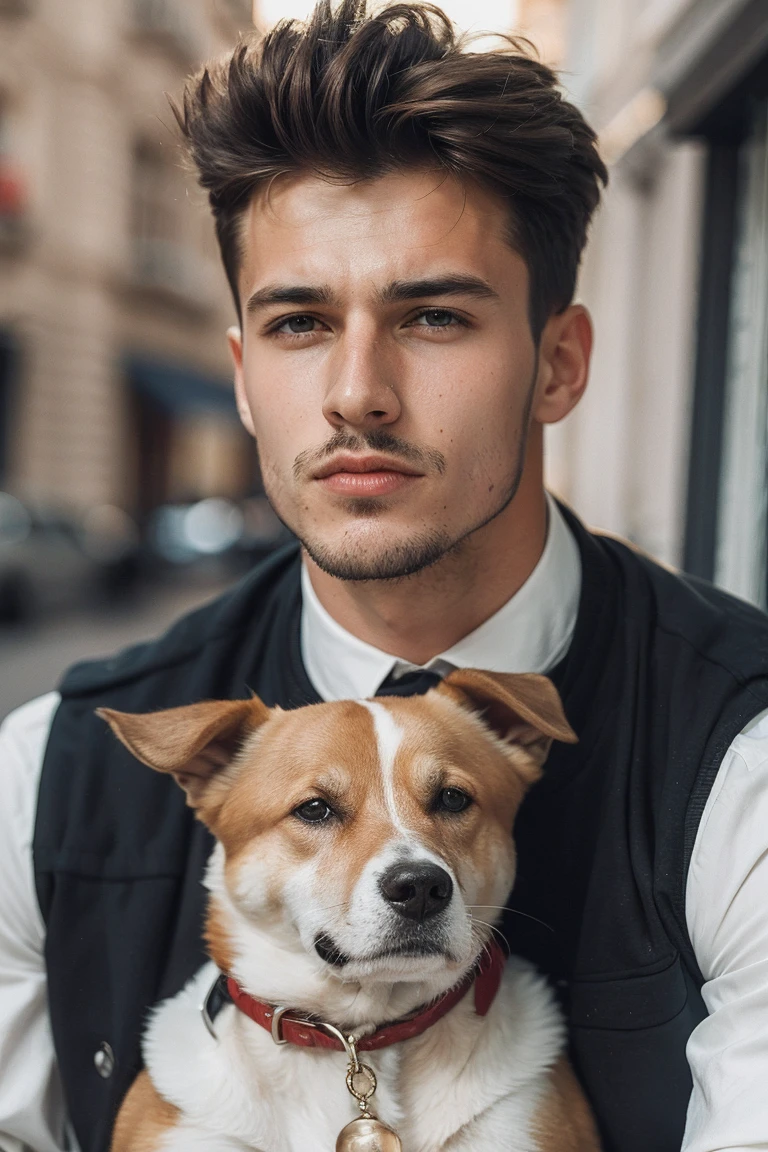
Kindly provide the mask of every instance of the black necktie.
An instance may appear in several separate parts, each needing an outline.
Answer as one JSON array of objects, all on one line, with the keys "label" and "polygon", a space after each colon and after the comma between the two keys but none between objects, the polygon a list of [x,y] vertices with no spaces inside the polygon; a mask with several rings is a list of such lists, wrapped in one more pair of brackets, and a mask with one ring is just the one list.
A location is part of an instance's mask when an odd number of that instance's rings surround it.
[{"label": "black necktie", "polygon": [[422,669],[415,671],[407,672],[396,678],[391,672],[377,689],[376,696],[410,696],[423,694],[440,683],[442,678],[437,672]]}]

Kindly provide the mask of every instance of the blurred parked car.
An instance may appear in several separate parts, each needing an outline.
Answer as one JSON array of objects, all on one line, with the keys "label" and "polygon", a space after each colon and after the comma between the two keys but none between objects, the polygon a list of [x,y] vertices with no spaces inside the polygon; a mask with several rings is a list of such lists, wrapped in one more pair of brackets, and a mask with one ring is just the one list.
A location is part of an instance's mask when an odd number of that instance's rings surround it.
[{"label": "blurred parked car", "polygon": [[41,613],[118,596],[133,587],[140,571],[140,553],[138,533],[132,520],[121,509],[107,505],[92,508],[81,518],[26,504],[8,493],[0,492],[0,622],[16,622]]},{"label": "blurred parked car", "polygon": [[282,525],[264,496],[257,496],[238,503],[223,498],[211,497],[190,503],[168,504],[157,509],[149,521],[148,544],[151,554],[167,565],[178,567],[213,563],[234,569],[240,569],[256,562],[274,549],[292,538],[290,532]]}]

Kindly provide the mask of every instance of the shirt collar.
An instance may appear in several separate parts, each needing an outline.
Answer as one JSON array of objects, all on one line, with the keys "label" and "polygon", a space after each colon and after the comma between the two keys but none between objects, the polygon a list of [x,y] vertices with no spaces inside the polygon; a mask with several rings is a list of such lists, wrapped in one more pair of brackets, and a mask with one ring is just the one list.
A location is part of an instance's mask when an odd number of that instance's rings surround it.
[{"label": "shirt collar", "polygon": [[[500,672],[548,672],[563,658],[570,644],[576,622],[581,586],[581,564],[578,546],[555,501],[547,494],[549,517],[547,540],[541,558],[526,582],[496,613],[468,635],[424,666],[443,675],[455,667],[471,667]],[[367,644],[340,626],[320,604],[305,566],[302,570],[302,593],[301,644],[302,658],[309,678],[322,700],[363,699],[374,696],[382,681],[390,674],[397,676],[420,667]]]}]

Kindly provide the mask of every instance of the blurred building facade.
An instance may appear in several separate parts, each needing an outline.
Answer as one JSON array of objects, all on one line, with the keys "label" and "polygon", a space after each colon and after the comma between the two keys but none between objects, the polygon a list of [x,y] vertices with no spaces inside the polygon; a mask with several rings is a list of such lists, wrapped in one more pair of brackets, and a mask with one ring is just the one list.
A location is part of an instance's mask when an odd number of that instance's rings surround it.
[{"label": "blurred building facade", "polygon": [[[0,487],[30,500],[77,510],[106,503],[119,505],[143,521],[158,504],[213,495],[242,496],[258,484],[254,450],[235,419],[224,333],[234,317],[204,197],[184,170],[166,94],[179,94],[184,78],[202,61],[233,45],[239,31],[284,15],[304,15],[312,3],[253,4],[245,0],[0,0]],[[493,0],[455,12],[448,13],[476,21],[476,27],[510,27],[532,38],[546,61],[558,65],[563,55],[566,0]]]},{"label": "blurred building facade", "polygon": [[184,172],[165,93],[179,94],[184,77],[201,62],[230,46],[252,20],[249,0],[0,0],[0,486],[30,499],[79,508],[113,502],[140,517],[162,500],[245,493],[255,472],[254,452],[235,419],[224,333],[234,316],[203,195]]},{"label": "blurred building facade", "polygon": [[519,0],[513,31],[529,39],[536,49],[541,59],[552,68],[560,68],[566,59],[567,51],[568,17],[568,0]]},{"label": "blurred building facade", "polygon": [[586,398],[572,418],[549,435],[551,481],[591,523],[626,536],[665,561],[715,580],[744,597],[765,604],[768,452],[768,3],[764,0],[571,0],[565,84],[600,133],[603,151],[611,166],[611,185],[590,241],[582,276],[581,297],[590,307],[596,323],[594,373]]}]

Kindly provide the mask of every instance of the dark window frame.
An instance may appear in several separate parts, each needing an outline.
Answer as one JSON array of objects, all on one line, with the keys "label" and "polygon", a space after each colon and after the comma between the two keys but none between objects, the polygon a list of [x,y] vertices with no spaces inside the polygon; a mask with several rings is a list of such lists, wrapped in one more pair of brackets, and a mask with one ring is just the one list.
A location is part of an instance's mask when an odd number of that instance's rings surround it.
[{"label": "dark window frame", "polygon": [[10,330],[0,328],[0,486],[4,485],[8,477],[10,452],[10,437],[13,424],[13,413],[18,391],[18,380],[20,369],[20,353],[18,341]]},{"label": "dark window frame", "polygon": [[682,135],[705,139],[708,149],[704,193],[691,428],[690,433],[683,558],[683,568],[689,573],[711,581],[715,574],[718,511],[721,485],[733,271],[738,240],[742,145],[749,135],[757,105],[768,96],[768,58],[767,54],[697,123],[683,128]]},{"label": "dark window frame", "polygon": [[709,580],[714,578],[717,537],[717,520],[720,488],[728,345],[737,219],[739,156],[739,145],[731,142],[717,142],[710,145],[706,169],[693,399],[691,420],[683,566],[690,574]]}]

